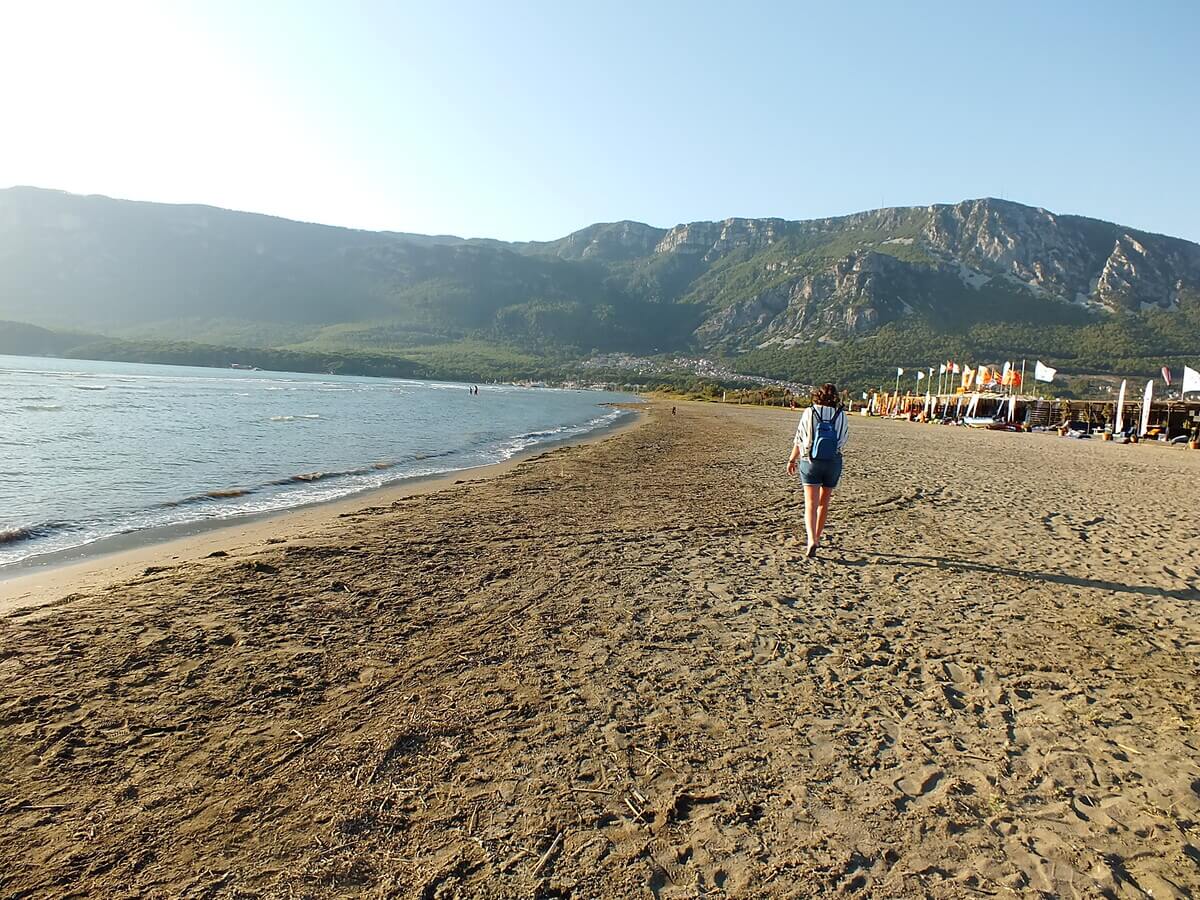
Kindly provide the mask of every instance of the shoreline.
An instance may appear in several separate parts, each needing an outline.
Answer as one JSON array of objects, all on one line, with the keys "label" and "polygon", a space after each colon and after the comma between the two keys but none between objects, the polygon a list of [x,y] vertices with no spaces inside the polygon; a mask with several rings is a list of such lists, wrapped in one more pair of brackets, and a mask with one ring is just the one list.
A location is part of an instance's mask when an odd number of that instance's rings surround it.
[{"label": "shoreline", "polygon": [[586,434],[536,445],[503,461],[424,476],[416,476],[335,499],[314,501],[285,509],[248,514],[227,519],[208,519],[184,524],[144,529],[104,538],[79,547],[38,555],[0,569],[0,615],[50,604],[73,595],[97,590],[143,573],[147,568],[176,565],[211,558],[215,560],[307,538],[366,508],[382,506],[411,497],[431,494],[457,484],[495,479],[522,463],[564,447],[594,444],[641,426],[647,419],[646,409],[622,404],[631,414]]}]

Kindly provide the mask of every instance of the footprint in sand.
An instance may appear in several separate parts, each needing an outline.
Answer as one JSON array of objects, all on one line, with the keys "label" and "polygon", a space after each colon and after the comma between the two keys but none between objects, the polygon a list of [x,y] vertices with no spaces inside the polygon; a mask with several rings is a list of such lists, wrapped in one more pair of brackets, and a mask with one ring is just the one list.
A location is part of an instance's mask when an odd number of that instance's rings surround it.
[{"label": "footprint in sand", "polygon": [[915,800],[928,794],[936,788],[944,777],[944,773],[941,768],[933,764],[927,764],[893,782],[895,788],[904,795],[894,801],[898,811],[903,811]]}]

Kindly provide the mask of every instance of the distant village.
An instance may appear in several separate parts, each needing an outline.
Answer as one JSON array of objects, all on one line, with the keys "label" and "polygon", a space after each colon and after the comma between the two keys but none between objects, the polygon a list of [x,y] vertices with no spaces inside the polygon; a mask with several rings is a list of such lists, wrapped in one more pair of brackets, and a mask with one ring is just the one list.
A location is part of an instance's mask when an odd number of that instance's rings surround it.
[{"label": "distant village", "polygon": [[704,358],[682,356],[664,357],[637,356],[625,353],[597,354],[580,363],[582,368],[610,373],[626,373],[640,381],[650,378],[674,379],[683,376],[692,376],[710,380],[720,384],[780,388],[799,394],[809,392],[811,386],[736,372],[723,363]]}]

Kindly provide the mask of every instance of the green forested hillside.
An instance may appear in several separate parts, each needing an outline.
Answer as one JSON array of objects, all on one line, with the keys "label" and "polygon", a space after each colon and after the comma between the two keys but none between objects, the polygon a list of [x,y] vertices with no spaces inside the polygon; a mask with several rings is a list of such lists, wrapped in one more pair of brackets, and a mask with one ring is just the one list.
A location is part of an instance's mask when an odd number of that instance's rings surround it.
[{"label": "green forested hillside", "polygon": [[571,371],[593,353],[674,354],[723,358],[743,372],[803,381],[871,382],[898,365],[912,366],[945,357],[1040,357],[1067,371],[1149,371],[1163,360],[1200,355],[1200,245],[1099,221],[990,199],[935,206],[877,210],[827,220],[732,219],[659,228],[630,221],[592,225],[556,241],[516,243],[335,228],[201,206],[171,206],[24,188],[0,191],[0,317],[74,335],[65,337],[11,327],[2,330],[10,352],[55,353],[87,351],[219,359],[233,353],[312,367],[339,365],[485,377]]},{"label": "green forested hillside", "polygon": [[837,345],[760,348],[739,356],[735,364],[738,371],[806,382],[833,381],[855,387],[885,386],[892,381],[897,366],[914,371],[940,361],[999,364],[1005,361],[1043,359],[1067,375],[1103,374],[1153,377],[1163,365],[1178,370],[1184,365],[1200,366],[1200,296],[1186,296],[1177,312],[1149,311],[1121,316],[1094,317],[1083,321],[1048,323],[1000,319],[955,327],[926,322],[893,323],[868,336]]}]

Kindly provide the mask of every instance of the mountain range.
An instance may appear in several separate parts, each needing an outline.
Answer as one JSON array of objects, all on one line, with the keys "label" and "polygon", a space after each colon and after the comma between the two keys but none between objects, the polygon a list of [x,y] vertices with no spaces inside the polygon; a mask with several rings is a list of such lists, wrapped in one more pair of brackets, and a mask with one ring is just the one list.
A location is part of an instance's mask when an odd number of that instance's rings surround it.
[{"label": "mountain range", "polygon": [[355,351],[427,361],[474,353],[482,360],[572,360],[600,352],[681,352],[728,357],[744,370],[784,376],[813,375],[824,361],[869,356],[860,374],[884,364],[888,345],[915,355],[1009,341],[1008,351],[1044,354],[1086,371],[1123,357],[1141,367],[1200,349],[1200,244],[997,199],[869,211],[841,217],[800,221],[737,218],[659,228],[632,221],[595,224],[555,241],[519,243],[337,228],[209,207],[136,202],[31,188],[0,190],[0,319],[127,340],[171,340],[301,351]]}]

